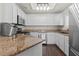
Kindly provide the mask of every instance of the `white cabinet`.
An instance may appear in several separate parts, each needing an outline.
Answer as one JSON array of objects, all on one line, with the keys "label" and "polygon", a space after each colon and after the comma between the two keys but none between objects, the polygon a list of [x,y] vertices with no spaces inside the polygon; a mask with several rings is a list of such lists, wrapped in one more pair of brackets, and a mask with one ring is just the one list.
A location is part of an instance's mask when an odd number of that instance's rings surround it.
[{"label": "white cabinet", "polygon": [[25,13],[19,8],[21,7],[18,7],[17,13],[20,17],[24,18],[25,17]]},{"label": "white cabinet", "polygon": [[21,13],[22,15],[23,20],[25,18],[25,14],[23,11]]},{"label": "white cabinet", "polygon": [[4,4],[0,4],[0,22],[5,23],[5,22],[8,23],[17,23],[17,15],[18,15],[24,19],[26,19],[26,14],[18,7],[19,6],[14,3],[2,3]]},{"label": "white cabinet", "polygon": [[30,32],[30,36],[31,35],[38,38],[45,39],[46,38],[46,34],[48,33],[36,32]]},{"label": "white cabinet", "polygon": [[[30,36],[31,35],[35,37],[40,38],[46,40],[47,40],[47,44],[56,44],[56,43],[55,40],[56,42],[56,37],[58,37],[54,34],[56,33],[50,32],[45,33],[41,32],[30,32]],[[44,41],[44,43],[45,43],[45,42]]]},{"label": "white cabinet", "polygon": [[62,34],[59,34],[58,32],[57,36],[56,43],[59,48],[67,55],[69,55],[69,40],[68,36],[66,36]]},{"label": "white cabinet", "polygon": [[[44,37],[39,37],[42,36],[44,33],[47,37],[44,38],[45,39],[47,39],[47,44],[55,44],[67,55],[69,55],[69,37],[59,33],[51,32],[42,33],[36,32],[31,32],[30,34],[35,37],[43,39]],[[45,43],[45,42],[44,41],[44,43]]]},{"label": "white cabinet", "polygon": [[63,16],[60,12],[60,14],[57,15],[59,16],[56,16],[56,25],[64,25],[64,21]]},{"label": "white cabinet", "polygon": [[12,3],[2,3],[4,4],[0,4],[0,6],[3,8],[0,9],[1,15],[0,13],[1,17],[1,22],[3,23],[7,22],[5,23],[17,23],[17,8],[16,4]]},{"label": "white cabinet", "polygon": [[65,41],[64,36],[65,35],[59,34],[60,35],[59,38],[59,47],[64,53],[65,49],[64,50],[65,47],[65,43],[64,39]]},{"label": "white cabinet", "polygon": [[24,51],[16,55],[17,56],[42,56],[42,43],[40,43],[36,45],[28,49],[27,49]]},{"label": "white cabinet", "polygon": [[2,12],[3,14],[2,17],[3,15],[2,22],[12,23],[12,4],[10,3],[5,3],[1,6],[4,7],[2,9],[3,11]]},{"label": "white cabinet", "polygon": [[27,20],[26,22],[27,18],[26,20],[26,13],[25,15],[24,11],[21,10],[20,7],[18,7],[17,12],[17,13],[21,18],[25,20],[25,26],[26,24]]},{"label": "white cabinet", "polygon": [[28,14],[27,16],[28,18],[26,22],[27,22],[27,25],[63,25],[63,18],[62,14]]},{"label": "white cabinet", "polygon": [[3,9],[1,2],[0,5],[0,24],[2,21],[2,13],[3,15],[2,11],[2,7]]},{"label": "white cabinet", "polygon": [[67,36],[65,36],[65,51],[64,51],[67,56],[69,56],[69,37]]},{"label": "white cabinet", "polygon": [[39,33],[37,32],[30,32],[30,35],[38,38]]},{"label": "white cabinet", "polygon": [[13,6],[13,19],[12,23],[17,23],[17,15],[18,11],[17,13],[18,6],[15,4],[11,5]]},{"label": "white cabinet", "polygon": [[69,53],[69,37],[59,33],[50,32],[52,33],[47,33],[47,42],[48,40],[47,44],[56,44],[68,57]]},{"label": "white cabinet", "polygon": [[[17,8],[17,12],[13,11],[16,13],[18,14],[16,15],[19,15],[22,19],[26,20],[26,14],[23,12],[21,8],[17,5],[15,8]],[[27,21],[24,22],[26,23]]]},{"label": "white cabinet", "polygon": [[[43,32],[30,32],[30,36],[31,35],[35,37],[39,38],[43,40],[46,40],[47,38],[47,33]],[[46,44],[46,41],[41,42],[44,44]]]},{"label": "white cabinet", "polygon": [[65,30],[69,29],[69,9],[66,9],[66,10],[62,12],[63,21],[64,25],[63,30]]},{"label": "white cabinet", "polygon": [[47,44],[56,44],[56,36],[57,38],[56,33],[52,32],[48,32],[47,35]]},{"label": "white cabinet", "polygon": [[17,11],[19,16],[22,16],[22,11],[18,6],[18,10]]},{"label": "white cabinet", "polygon": [[58,37],[57,41],[57,45],[64,53],[65,47],[65,40],[64,35],[58,33],[57,36]]}]

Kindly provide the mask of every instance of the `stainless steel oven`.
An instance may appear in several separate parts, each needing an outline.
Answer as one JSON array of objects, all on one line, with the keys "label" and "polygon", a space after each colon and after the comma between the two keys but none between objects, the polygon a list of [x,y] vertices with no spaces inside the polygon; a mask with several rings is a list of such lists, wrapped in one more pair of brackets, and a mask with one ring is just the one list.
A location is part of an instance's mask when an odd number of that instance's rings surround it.
[{"label": "stainless steel oven", "polygon": [[17,32],[17,28],[14,24],[8,23],[2,23],[1,26],[1,35],[4,36],[11,36],[16,34]]}]

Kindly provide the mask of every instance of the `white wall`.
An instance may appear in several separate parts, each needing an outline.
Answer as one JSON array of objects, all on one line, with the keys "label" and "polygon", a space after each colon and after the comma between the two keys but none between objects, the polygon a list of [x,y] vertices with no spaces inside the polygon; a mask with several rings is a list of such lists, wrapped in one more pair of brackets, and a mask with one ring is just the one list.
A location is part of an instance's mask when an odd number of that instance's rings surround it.
[{"label": "white wall", "polygon": [[61,14],[27,14],[27,16],[25,17],[27,17],[26,21],[26,25],[62,25],[63,23],[63,19]]}]

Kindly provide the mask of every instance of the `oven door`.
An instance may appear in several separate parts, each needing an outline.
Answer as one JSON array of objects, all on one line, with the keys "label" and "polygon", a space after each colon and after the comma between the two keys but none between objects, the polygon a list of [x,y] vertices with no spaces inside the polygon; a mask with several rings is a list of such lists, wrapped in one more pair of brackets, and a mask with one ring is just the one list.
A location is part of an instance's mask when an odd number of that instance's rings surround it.
[{"label": "oven door", "polygon": [[1,26],[1,35],[4,36],[11,36],[16,34],[17,33],[17,29],[16,26],[15,28],[13,24],[5,23],[4,22]]}]

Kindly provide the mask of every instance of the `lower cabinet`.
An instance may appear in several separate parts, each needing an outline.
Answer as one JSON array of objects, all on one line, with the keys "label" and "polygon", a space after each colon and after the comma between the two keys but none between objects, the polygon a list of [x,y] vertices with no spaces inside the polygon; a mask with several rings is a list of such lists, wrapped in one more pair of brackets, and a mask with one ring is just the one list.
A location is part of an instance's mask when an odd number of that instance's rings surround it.
[{"label": "lower cabinet", "polygon": [[57,46],[65,53],[65,55],[69,56],[69,37],[64,35],[65,34],[55,33],[56,38],[56,42],[55,40]]},{"label": "lower cabinet", "polygon": [[36,45],[28,49],[27,49],[24,51],[16,55],[17,56],[42,56],[42,43],[40,43]]},{"label": "lower cabinet", "polygon": [[[42,33],[40,32],[40,33],[39,32],[31,32],[30,34],[33,36],[37,37],[38,38],[44,39],[47,40],[47,44],[56,44],[68,56],[69,55],[69,37],[64,35],[64,34],[56,33],[56,32],[46,32],[46,33]],[[41,36],[45,36],[41,38]],[[44,43],[46,43],[45,41]],[[45,35],[44,35],[45,34]],[[45,38],[44,38],[45,37]]]},{"label": "lower cabinet", "polygon": [[69,37],[62,34],[59,34],[58,32],[57,36],[56,43],[59,48],[68,56],[69,54]]},{"label": "lower cabinet", "polygon": [[59,33],[57,33],[57,38],[56,43],[59,48],[64,52],[65,48],[65,40],[64,35],[63,35]]},{"label": "lower cabinet", "polygon": [[35,37],[40,38],[48,41],[46,42],[48,43],[44,42],[42,43],[49,44],[57,44],[55,43],[56,39],[56,36],[57,38],[56,33],[52,32],[30,32],[30,36],[31,35]]},{"label": "lower cabinet", "polygon": [[30,35],[38,38],[38,34],[40,33],[36,32],[30,32]]},{"label": "lower cabinet", "polygon": [[48,32],[47,35],[47,44],[56,44],[56,40],[57,38],[56,33],[52,32]]},{"label": "lower cabinet", "polygon": [[69,37],[67,36],[65,36],[65,51],[64,51],[67,56],[69,56]]},{"label": "lower cabinet", "polygon": [[[47,38],[47,33],[43,32],[45,33],[41,32],[30,32],[30,35],[35,37],[40,38],[43,40],[46,40]],[[46,41],[43,41],[42,44],[46,44]]]}]

